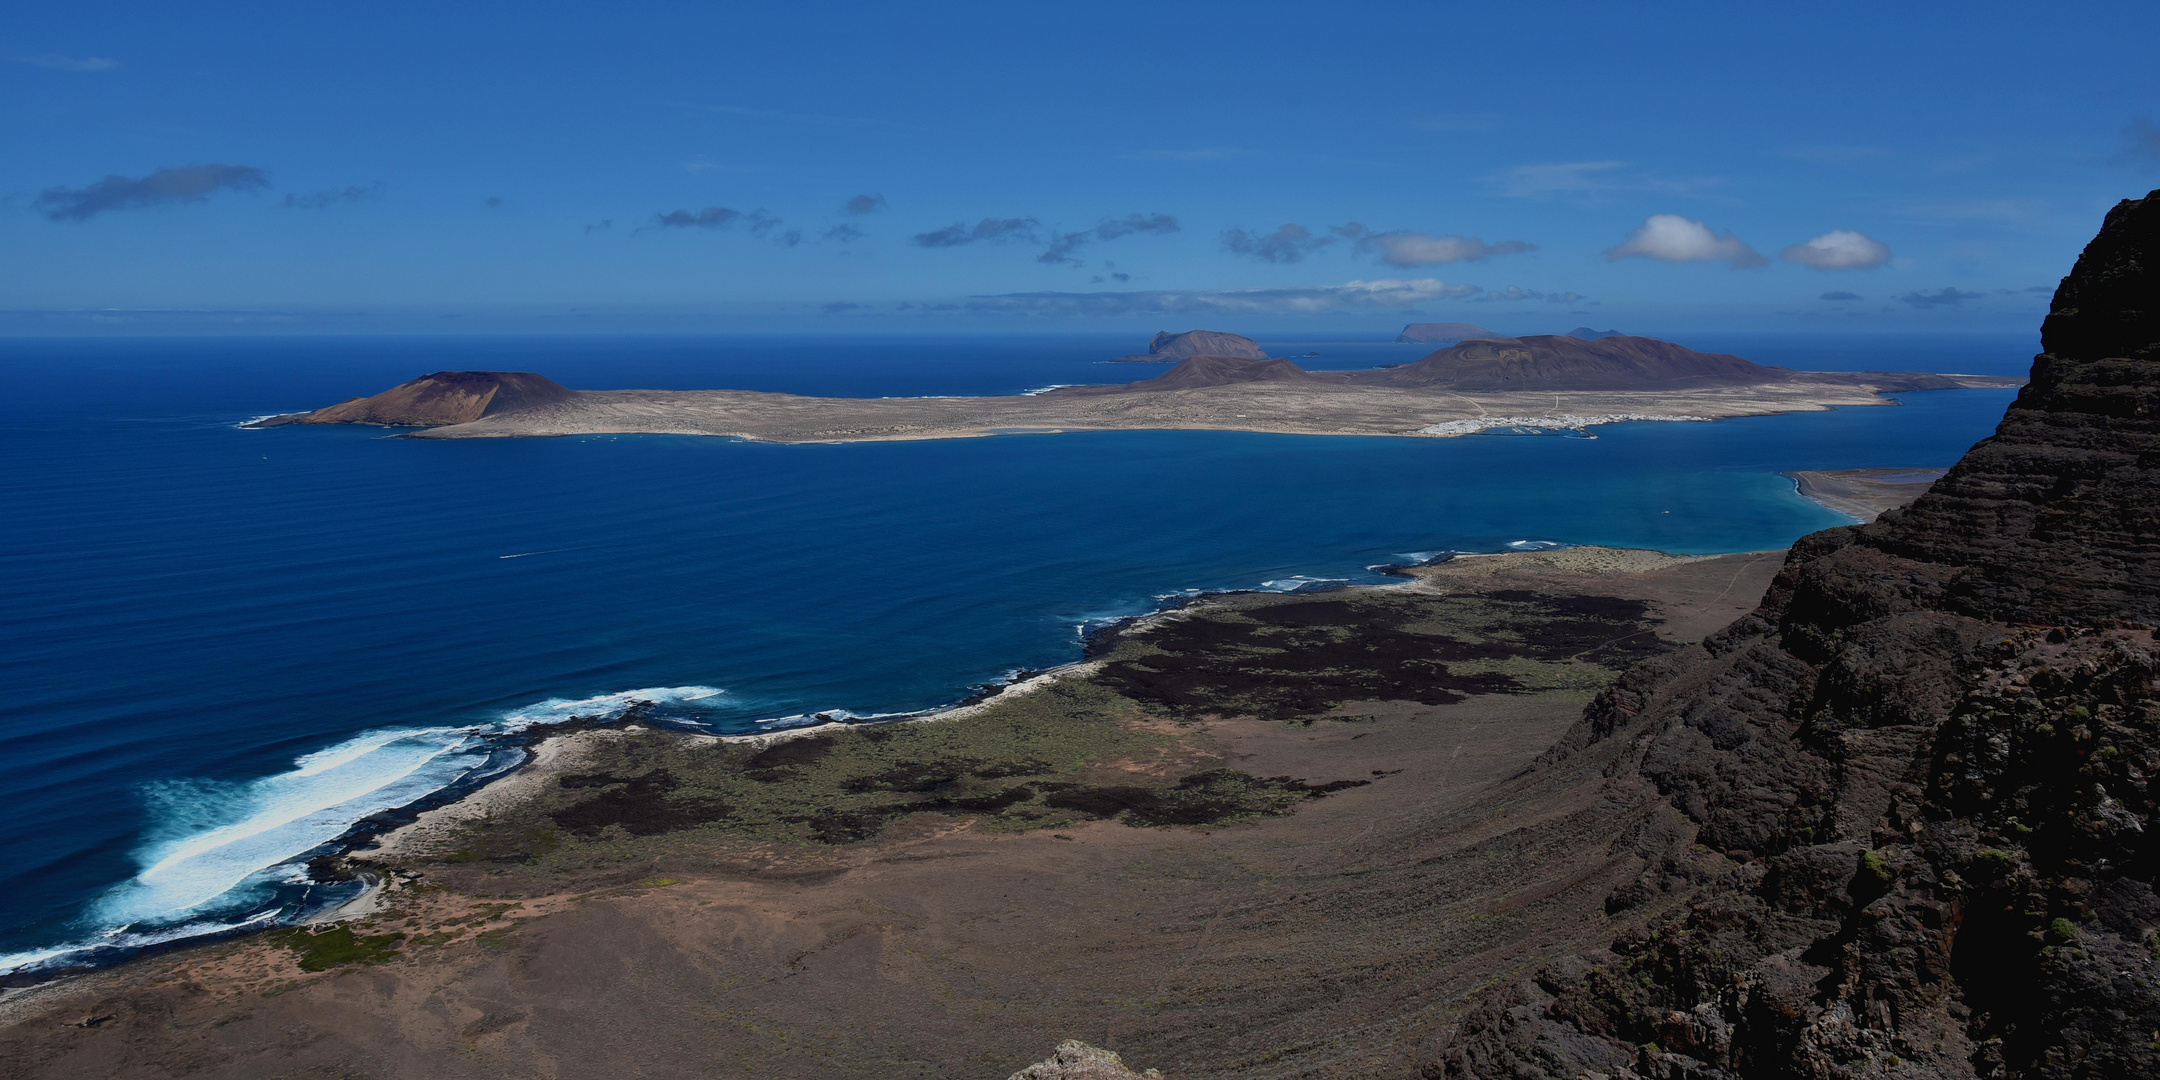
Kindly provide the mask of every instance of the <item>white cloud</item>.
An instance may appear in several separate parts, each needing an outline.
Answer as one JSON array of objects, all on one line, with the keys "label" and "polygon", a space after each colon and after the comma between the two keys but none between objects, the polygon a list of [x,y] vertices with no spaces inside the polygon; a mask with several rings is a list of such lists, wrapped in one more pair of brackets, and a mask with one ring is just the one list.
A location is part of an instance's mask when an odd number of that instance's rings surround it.
[{"label": "white cloud", "polygon": [[1892,256],[1890,249],[1881,242],[1856,231],[1839,229],[1822,234],[1802,243],[1786,247],[1780,254],[1783,259],[1820,270],[1831,271],[1875,268],[1889,262]]},{"label": "white cloud", "polygon": [[1352,281],[1337,285],[1268,289],[1120,292],[1035,292],[972,297],[965,306],[968,311],[1042,315],[1113,315],[1153,313],[1316,314],[1349,310],[1411,310],[1433,301],[1464,298],[1483,291],[1477,286],[1426,278]]},{"label": "white cloud", "polygon": [[1651,216],[1621,244],[1604,252],[1609,261],[1638,256],[1673,262],[1728,262],[1735,268],[1756,268],[1768,264],[1766,258],[1728,231],[1716,233],[1703,223],[1672,214],[1658,214]]},{"label": "white cloud", "polygon": [[1434,236],[1408,231],[1369,233],[1358,238],[1359,251],[1378,253],[1382,261],[1394,266],[1407,267],[1441,264],[1459,261],[1475,261],[1497,255],[1513,254],[1535,250],[1536,245],[1521,241],[1504,241],[1491,245],[1477,238],[1452,235]]}]

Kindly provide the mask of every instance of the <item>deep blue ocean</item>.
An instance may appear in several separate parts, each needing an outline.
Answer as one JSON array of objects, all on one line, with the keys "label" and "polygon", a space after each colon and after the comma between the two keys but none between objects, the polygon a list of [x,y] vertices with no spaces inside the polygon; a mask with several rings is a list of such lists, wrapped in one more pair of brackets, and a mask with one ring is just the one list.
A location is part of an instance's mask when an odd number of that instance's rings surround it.
[{"label": "deep blue ocean", "polygon": [[[1846,519],[1797,496],[1783,469],[1947,465],[1994,427],[2012,391],[1904,394],[1901,406],[1723,421],[1611,425],[1593,439],[1488,435],[1448,440],[1141,431],[812,447],[668,436],[424,442],[359,428],[239,429],[248,417],[316,407],[441,369],[530,369],[577,388],[741,388],[835,395],[1010,394],[1053,384],[1130,381],[1163,368],[1099,362],[1140,346],[1127,335],[1010,337],[132,339],[0,340],[0,795],[0,971],[106,958],[140,945],[292,916],[335,895],[305,886],[297,861],[364,816],[516,762],[487,737],[530,718],[560,718],[642,696],[719,731],[744,732],[834,709],[865,716],[937,707],[1012,672],[1076,660],[1083,629],[1183,592],[1382,580],[1365,568],[1444,550],[1489,551],[1527,543],[1591,543],[1704,553],[1775,548]],[[2023,373],[2038,343],[2023,336],[1949,338],[1699,335],[1682,342],[1793,367]],[[1428,349],[1375,342],[1268,340],[1271,350],[1318,369],[1411,361]]]}]

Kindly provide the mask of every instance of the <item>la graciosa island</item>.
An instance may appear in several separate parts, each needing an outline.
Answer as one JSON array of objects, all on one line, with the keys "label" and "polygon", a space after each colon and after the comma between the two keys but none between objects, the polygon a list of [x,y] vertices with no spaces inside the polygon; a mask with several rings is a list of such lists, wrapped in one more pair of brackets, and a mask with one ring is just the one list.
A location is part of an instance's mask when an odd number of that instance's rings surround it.
[{"label": "la graciosa island", "polygon": [[1899,372],[1811,372],[1757,364],[1735,355],[1701,352],[1654,338],[1615,335],[1589,340],[1569,335],[1469,338],[1408,364],[1365,370],[1311,372],[1239,335],[1196,331],[1158,335],[1150,354],[1119,360],[1176,359],[1160,376],[1127,384],[1067,386],[1021,395],[986,397],[842,398],[751,391],[570,390],[536,373],[467,371],[432,373],[380,393],[307,412],[265,418],[252,425],[353,424],[424,428],[417,438],[474,438],[608,434],[696,434],[779,442],[855,442],[1094,430],[1187,429],[1332,435],[1459,436],[1497,428],[1572,431],[1623,421],[1687,421],[1895,403],[1883,395],[1908,391],[2017,386],[2022,380],[1998,376]]}]

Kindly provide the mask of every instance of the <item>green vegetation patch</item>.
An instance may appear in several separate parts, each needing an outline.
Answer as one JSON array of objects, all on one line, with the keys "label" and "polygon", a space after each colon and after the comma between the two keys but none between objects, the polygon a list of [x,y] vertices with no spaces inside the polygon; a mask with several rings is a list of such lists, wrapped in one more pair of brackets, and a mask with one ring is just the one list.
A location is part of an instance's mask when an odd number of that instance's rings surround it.
[{"label": "green vegetation patch", "polygon": [[966,719],[867,726],[775,741],[764,746],[696,741],[665,733],[597,740],[575,772],[557,777],[533,802],[469,826],[449,861],[487,861],[559,868],[664,854],[682,841],[708,845],[714,839],[830,845],[868,840],[896,821],[922,813],[979,818],[986,829],[1018,830],[1067,823],[1095,816],[1050,805],[1044,796],[1085,784],[1090,772],[1112,761],[1151,761],[1179,738],[1136,726],[1134,704],[1083,679],[1071,679],[1031,694],[1000,700]]},{"label": "green vegetation patch", "polygon": [[399,955],[398,947],[407,937],[402,933],[365,936],[356,934],[350,927],[339,925],[317,933],[299,928],[272,933],[269,940],[295,951],[303,971],[317,972],[348,964],[369,964],[385,962]]}]

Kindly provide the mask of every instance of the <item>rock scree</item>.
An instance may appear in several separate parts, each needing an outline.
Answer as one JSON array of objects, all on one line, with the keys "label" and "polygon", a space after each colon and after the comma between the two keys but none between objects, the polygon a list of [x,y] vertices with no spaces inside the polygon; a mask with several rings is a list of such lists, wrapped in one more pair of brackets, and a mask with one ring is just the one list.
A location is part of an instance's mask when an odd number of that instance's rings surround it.
[{"label": "rock scree", "polygon": [[2160,191],[2116,206],[2055,295],[2031,378],[1998,427],[1910,507],[1800,540],[1758,609],[1704,642],[1632,667],[1532,771],[1595,752],[1614,755],[1602,783],[1615,811],[1613,856],[1640,871],[1603,901],[1619,930],[1607,949],[1563,958],[1484,993],[1436,1048],[1425,1077],[2123,1077],[2160,1075],[2160,848],[2153,816],[2160,789],[2160,547]]},{"label": "rock scree", "polygon": [[1162,1074],[1153,1068],[1138,1073],[1126,1066],[1118,1055],[1077,1040],[1066,1040],[1057,1047],[1050,1058],[1014,1073],[1008,1080],[1161,1080]]}]

